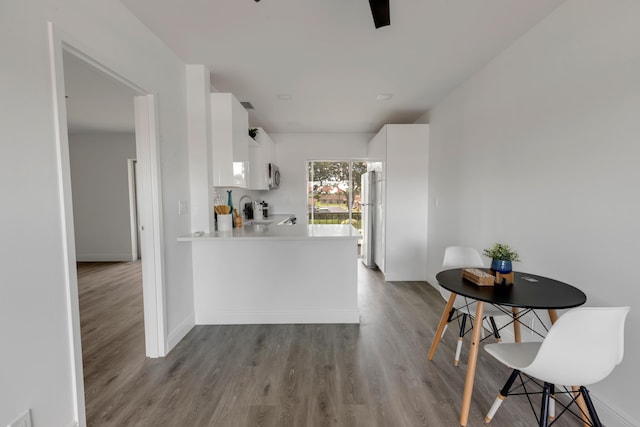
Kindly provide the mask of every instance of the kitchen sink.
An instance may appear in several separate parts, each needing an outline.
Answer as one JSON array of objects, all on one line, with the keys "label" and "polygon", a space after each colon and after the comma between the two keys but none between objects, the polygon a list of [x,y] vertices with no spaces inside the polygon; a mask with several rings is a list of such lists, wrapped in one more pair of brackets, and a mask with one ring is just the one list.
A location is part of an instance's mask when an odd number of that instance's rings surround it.
[{"label": "kitchen sink", "polygon": [[251,219],[253,220],[249,220],[244,224],[249,225],[268,225],[274,223],[274,220],[262,219]]}]

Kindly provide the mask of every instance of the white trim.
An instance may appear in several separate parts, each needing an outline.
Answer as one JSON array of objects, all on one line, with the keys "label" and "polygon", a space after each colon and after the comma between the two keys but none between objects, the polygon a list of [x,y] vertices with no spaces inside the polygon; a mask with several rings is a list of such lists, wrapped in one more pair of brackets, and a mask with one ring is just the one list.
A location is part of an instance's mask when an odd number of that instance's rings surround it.
[{"label": "white trim", "polygon": [[435,289],[439,291],[438,284],[438,282],[435,276],[433,275],[428,274],[427,283],[433,287]]},{"label": "white trim", "polygon": [[169,333],[168,337],[167,342],[168,347],[167,352],[171,351],[191,330],[195,325],[195,314],[191,313],[188,317],[183,320],[173,331]]},{"label": "white trim", "polygon": [[99,254],[86,254],[76,253],[76,260],[79,262],[129,262],[136,261],[131,259],[131,253]]},{"label": "white trim", "polygon": [[158,150],[156,110],[156,97],[151,95],[134,96],[136,147],[138,174],[138,188],[143,189],[138,196],[140,202],[139,211],[141,239],[144,313],[146,352],[147,356],[152,358],[165,356],[167,352],[167,331],[165,317],[164,290],[164,276],[163,271],[164,259],[162,235],[163,224],[161,208],[162,204],[159,155]]},{"label": "white trim", "polygon": [[136,184],[135,169],[136,159],[127,159],[128,183],[129,208],[130,216],[130,230],[131,248],[130,261],[136,261],[138,258],[138,248],[137,225],[137,215]]},{"label": "white trim", "polygon": [[62,235],[62,246],[61,250],[64,261],[64,269],[67,312],[68,331],[70,348],[72,392],[74,396],[73,402],[74,424],[86,427],[86,411],[84,397],[84,387],[78,295],[77,273],[76,268],[73,210],[71,191],[70,163],[63,67],[63,54],[62,41],[55,30],[52,23],[48,22],[49,55],[52,90],[56,152],[60,214]]},{"label": "white trim", "polygon": [[640,422],[637,420],[631,420],[628,415],[616,411],[603,401],[599,399],[592,393],[590,393],[590,398],[594,401],[594,405],[602,422],[607,427],[635,427],[640,426]]},{"label": "white trim", "polygon": [[317,311],[311,311],[283,311],[279,312],[271,311],[267,312],[253,311],[220,311],[215,313],[211,313],[206,316],[199,316],[196,320],[196,325],[263,324],[326,324],[341,323],[356,324],[360,323],[360,315],[358,310],[347,310],[341,311],[337,310]]}]

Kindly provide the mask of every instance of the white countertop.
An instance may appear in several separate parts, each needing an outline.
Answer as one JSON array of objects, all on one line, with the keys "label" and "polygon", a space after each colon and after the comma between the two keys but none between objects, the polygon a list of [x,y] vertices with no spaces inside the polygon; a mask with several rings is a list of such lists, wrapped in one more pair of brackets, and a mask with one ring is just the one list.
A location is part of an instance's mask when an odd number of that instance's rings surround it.
[{"label": "white countertop", "polygon": [[279,225],[275,222],[272,224],[266,225],[258,224],[246,225],[228,232],[216,232],[199,235],[192,234],[179,237],[177,241],[213,241],[236,240],[294,240],[317,239],[344,239],[348,240],[361,238],[360,232],[349,224],[321,224],[307,225],[303,224],[287,225]]}]

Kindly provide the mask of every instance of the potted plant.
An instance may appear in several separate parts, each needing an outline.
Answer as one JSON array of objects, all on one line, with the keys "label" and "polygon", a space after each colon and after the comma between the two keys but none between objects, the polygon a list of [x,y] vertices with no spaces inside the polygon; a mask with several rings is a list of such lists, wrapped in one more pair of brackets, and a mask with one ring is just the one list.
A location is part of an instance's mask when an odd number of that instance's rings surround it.
[{"label": "potted plant", "polygon": [[497,272],[505,274],[512,272],[512,262],[520,261],[519,255],[516,250],[513,249],[508,245],[500,243],[495,243],[491,249],[484,249],[484,255],[492,259],[491,269]]},{"label": "potted plant", "polygon": [[258,129],[256,128],[249,128],[248,131],[249,136],[253,139],[255,140],[255,136],[256,137],[258,133]]}]

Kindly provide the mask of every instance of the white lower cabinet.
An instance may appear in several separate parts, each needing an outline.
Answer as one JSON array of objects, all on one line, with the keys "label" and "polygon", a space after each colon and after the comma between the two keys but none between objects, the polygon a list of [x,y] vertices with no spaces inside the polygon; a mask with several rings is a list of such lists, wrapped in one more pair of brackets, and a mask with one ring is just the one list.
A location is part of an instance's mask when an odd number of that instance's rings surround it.
[{"label": "white lower cabinet", "polygon": [[[192,249],[195,323],[199,325],[226,324],[290,324],[313,323],[359,323],[357,266],[358,262],[357,231],[350,237],[332,237],[325,235],[296,237],[296,229],[307,231],[307,226],[285,226],[271,226],[284,228],[281,237],[235,237],[202,239],[192,238]],[[319,260],[326,259],[329,253],[331,257],[331,268],[318,268]]]}]

